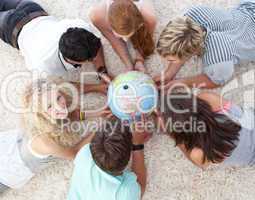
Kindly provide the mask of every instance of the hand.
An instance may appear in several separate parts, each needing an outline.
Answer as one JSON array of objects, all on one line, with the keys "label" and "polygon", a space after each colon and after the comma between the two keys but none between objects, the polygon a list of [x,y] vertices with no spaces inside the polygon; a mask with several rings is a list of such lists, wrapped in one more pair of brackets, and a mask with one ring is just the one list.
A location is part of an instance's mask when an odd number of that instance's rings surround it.
[{"label": "hand", "polygon": [[80,109],[77,109],[75,110],[71,112],[70,112],[68,116],[70,120],[75,121],[80,121]]},{"label": "hand", "polygon": [[106,95],[107,95],[108,89],[109,84],[100,84],[98,90],[98,92],[102,93]]},{"label": "hand", "polygon": [[147,71],[144,65],[144,62],[140,61],[142,60],[137,60],[134,67],[135,69],[136,70],[141,72],[146,73]]},{"label": "hand", "polygon": [[135,118],[135,114],[132,114],[133,124],[131,129],[133,137],[133,144],[137,145],[139,144],[143,144],[147,142],[152,136],[152,134],[148,133],[146,130],[146,123],[145,116],[143,113],[141,116],[141,120],[139,121],[138,122]]},{"label": "hand", "polygon": [[127,72],[135,70],[134,69],[134,67],[132,66],[126,66],[124,70],[124,72]]},{"label": "hand", "polygon": [[111,118],[113,115],[110,109],[107,106],[107,108],[96,111],[94,110],[88,110],[83,112],[83,119],[91,118],[92,116],[92,118],[96,117],[100,117]]},{"label": "hand", "polygon": [[163,85],[162,84],[158,86],[158,89],[161,90],[166,91],[173,87],[179,83],[181,83],[177,80],[174,80],[170,81]]},{"label": "hand", "polygon": [[167,76],[165,73],[161,72],[160,74],[153,77],[153,79],[157,86],[158,85],[159,86],[163,84],[161,83],[167,83],[171,81]]},{"label": "hand", "polygon": [[99,79],[105,83],[109,85],[110,84],[112,79],[111,78],[108,74],[104,73],[98,73]]},{"label": "hand", "polygon": [[153,79],[156,84],[156,85],[160,85],[161,81],[162,80],[161,75],[157,75],[153,77]]},{"label": "hand", "polygon": [[100,116],[104,117],[108,119],[112,118],[113,117],[113,113],[112,112],[110,109],[111,108],[106,108],[106,109],[101,111],[100,113],[99,111]]}]

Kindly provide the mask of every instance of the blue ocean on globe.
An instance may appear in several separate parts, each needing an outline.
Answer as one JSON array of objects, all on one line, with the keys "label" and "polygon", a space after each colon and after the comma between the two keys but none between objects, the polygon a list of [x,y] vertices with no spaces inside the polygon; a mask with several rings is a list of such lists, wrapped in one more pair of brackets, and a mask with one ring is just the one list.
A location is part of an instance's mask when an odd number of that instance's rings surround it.
[{"label": "blue ocean on globe", "polygon": [[138,119],[142,113],[146,114],[150,113],[157,107],[158,99],[158,91],[156,87],[154,82],[150,76],[141,72],[135,71],[131,71],[126,73],[121,74],[114,79],[109,86],[108,93],[108,105],[115,116],[122,120],[131,121],[133,113]]}]

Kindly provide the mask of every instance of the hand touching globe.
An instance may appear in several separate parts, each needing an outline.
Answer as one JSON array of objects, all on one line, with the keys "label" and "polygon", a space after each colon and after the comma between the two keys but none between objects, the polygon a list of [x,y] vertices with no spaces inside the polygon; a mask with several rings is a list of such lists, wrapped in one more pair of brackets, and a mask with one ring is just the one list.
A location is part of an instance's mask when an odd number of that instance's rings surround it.
[{"label": "hand touching globe", "polygon": [[131,71],[126,73],[121,74],[114,79],[109,86],[108,93],[108,104],[110,108],[115,116],[122,120],[131,121],[132,119],[132,115],[139,117],[143,114],[148,114],[152,112],[157,106],[158,100],[158,92],[154,82],[150,76],[141,72],[135,71]]}]

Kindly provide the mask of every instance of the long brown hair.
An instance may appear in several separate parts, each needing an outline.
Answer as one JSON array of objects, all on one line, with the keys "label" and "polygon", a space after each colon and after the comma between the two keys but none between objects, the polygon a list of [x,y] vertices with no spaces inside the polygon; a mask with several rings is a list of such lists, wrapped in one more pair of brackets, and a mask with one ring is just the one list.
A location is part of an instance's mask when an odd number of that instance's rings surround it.
[{"label": "long brown hair", "polygon": [[[204,154],[203,162],[208,161],[214,163],[218,163],[222,162],[225,158],[230,156],[232,152],[236,147],[236,143],[239,139],[239,132],[241,128],[239,124],[235,122],[225,115],[214,112],[209,104],[205,101],[195,96],[190,96],[190,98],[187,98],[187,94],[178,93],[178,96],[183,95],[183,98],[171,98],[174,96],[170,95],[164,98],[164,104],[165,102],[164,110],[162,110],[162,115],[165,120],[171,119],[172,124],[177,123],[181,124],[182,128],[177,131],[172,128],[167,127],[167,131],[170,135],[175,141],[176,145],[183,144],[188,152],[191,152],[194,148],[198,148],[202,150]],[[199,129],[190,126],[200,125],[198,124],[205,125],[204,129]],[[190,110],[184,113],[178,113],[173,110],[173,108],[179,110]],[[195,106],[194,108],[194,102],[196,102]],[[190,123],[186,123],[189,121]]]},{"label": "long brown hair", "polygon": [[128,35],[134,32],[134,33],[131,37],[131,41],[135,49],[136,49],[145,57],[149,56],[150,55],[154,52],[155,46],[153,39],[153,37],[149,30],[148,25],[144,20],[144,19],[141,13],[137,7],[133,2],[132,0],[115,0],[111,5],[109,9],[109,21],[111,25],[111,26],[115,32],[121,35]]}]

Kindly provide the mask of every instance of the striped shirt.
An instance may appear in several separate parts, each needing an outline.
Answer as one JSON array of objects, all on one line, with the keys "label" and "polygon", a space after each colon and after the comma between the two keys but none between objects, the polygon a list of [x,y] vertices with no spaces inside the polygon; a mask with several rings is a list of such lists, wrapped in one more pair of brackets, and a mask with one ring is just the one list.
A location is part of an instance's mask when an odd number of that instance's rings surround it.
[{"label": "striped shirt", "polygon": [[238,7],[230,10],[224,10],[201,6],[194,7],[187,11],[185,15],[189,17],[202,27],[206,29],[207,33],[205,41],[205,52],[202,58],[203,66],[203,72],[215,83],[220,85],[224,84],[231,79],[234,71],[234,65],[239,63],[241,60],[248,61],[255,61],[255,0],[251,0],[249,1],[242,1]]}]

